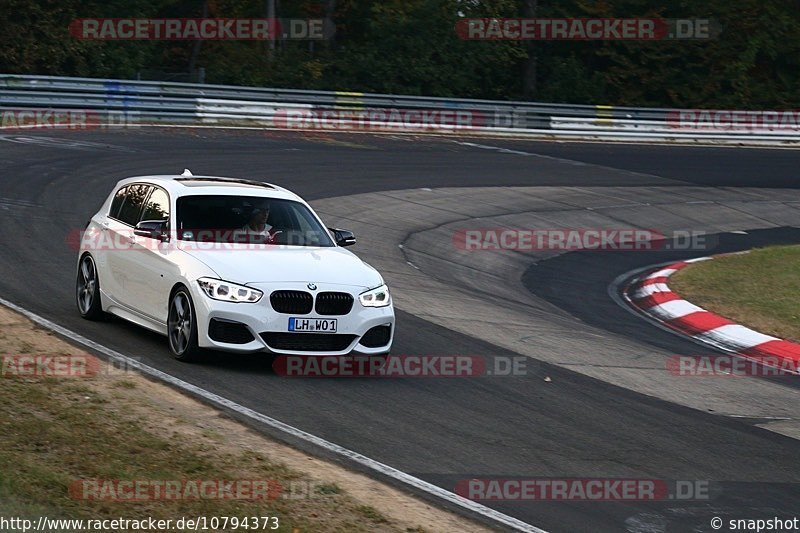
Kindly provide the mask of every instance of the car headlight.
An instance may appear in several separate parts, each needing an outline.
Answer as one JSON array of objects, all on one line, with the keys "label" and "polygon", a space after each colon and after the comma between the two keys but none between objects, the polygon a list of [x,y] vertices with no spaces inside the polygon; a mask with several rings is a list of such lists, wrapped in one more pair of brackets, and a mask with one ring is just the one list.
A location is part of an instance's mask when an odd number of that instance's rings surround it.
[{"label": "car headlight", "polygon": [[384,307],[390,304],[391,300],[388,287],[385,285],[369,290],[359,295],[359,300],[364,307]]},{"label": "car headlight", "polygon": [[212,299],[230,302],[236,302],[255,303],[259,301],[263,295],[263,291],[225,281],[211,278],[200,278],[197,281],[201,289]]}]

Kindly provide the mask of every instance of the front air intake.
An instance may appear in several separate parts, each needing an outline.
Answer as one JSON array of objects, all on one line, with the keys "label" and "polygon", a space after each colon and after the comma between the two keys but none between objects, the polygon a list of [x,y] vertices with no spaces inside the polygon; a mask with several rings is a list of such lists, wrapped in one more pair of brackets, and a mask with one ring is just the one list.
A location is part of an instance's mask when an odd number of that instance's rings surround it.
[{"label": "front air intake", "polygon": [[293,333],[284,332],[266,332],[259,334],[262,338],[271,349],[279,350],[303,352],[336,352],[346,350],[357,336],[348,334]]}]

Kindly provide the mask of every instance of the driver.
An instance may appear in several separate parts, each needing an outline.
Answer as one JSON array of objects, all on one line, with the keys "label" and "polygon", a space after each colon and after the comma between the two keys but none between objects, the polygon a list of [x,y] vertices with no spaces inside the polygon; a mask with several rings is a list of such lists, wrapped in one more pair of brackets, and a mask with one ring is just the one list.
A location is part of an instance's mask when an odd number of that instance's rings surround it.
[{"label": "driver", "polygon": [[237,236],[245,236],[249,238],[253,237],[267,239],[271,237],[270,231],[273,227],[266,222],[270,211],[268,204],[267,206],[254,208],[251,213],[247,224],[236,232]]}]

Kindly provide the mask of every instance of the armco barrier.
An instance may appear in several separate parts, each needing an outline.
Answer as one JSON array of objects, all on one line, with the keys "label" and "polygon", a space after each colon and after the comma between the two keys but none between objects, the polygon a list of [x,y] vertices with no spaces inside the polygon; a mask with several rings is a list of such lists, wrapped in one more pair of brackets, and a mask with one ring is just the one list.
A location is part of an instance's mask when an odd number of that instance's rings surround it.
[{"label": "armco barrier", "polygon": [[0,112],[27,110],[79,110],[101,114],[123,113],[135,120],[109,121],[119,124],[133,122],[163,124],[231,125],[289,129],[358,130],[482,135],[652,142],[697,142],[739,144],[796,145],[800,140],[800,127],[749,127],[739,124],[732,128],[692,128],[675,123],[682,110],[457,99],[344,92],[294,90],[181,83],[0,74]]}]

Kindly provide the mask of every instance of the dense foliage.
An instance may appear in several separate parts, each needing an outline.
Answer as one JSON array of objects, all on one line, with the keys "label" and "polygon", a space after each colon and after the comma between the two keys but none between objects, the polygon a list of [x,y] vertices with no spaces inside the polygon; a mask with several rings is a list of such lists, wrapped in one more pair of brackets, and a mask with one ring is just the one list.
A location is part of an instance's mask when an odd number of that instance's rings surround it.
[{"label": "dense foliage", "polygon": [[[72,19],[90,17],[216,17],[266,17],[268,0],[2,0],[0,15],[0,72],[124,78],[205,69],[206,82],[313,89],[645,106],[751,108],[797,108],[800,85],[800,3],[781,0],[673,0],[669,2],[645,0],[278,0],[277,15],[281,17],[330,18],[336,25],[335,39],[327,41],[281,41],[273,51],[265,41],[98,41],[73,39],[67,29]],[[629,17],[712,18],[720,24],[723,32],[715,39],[698,41],[471,41],[459,39],[454,28],[460,17]]]}]

